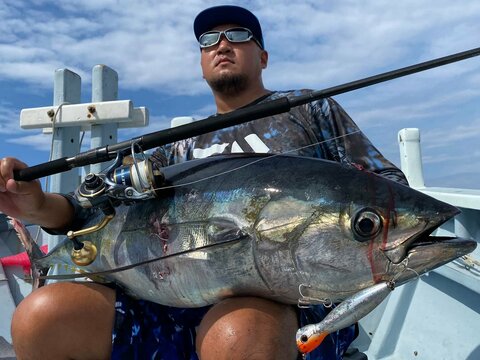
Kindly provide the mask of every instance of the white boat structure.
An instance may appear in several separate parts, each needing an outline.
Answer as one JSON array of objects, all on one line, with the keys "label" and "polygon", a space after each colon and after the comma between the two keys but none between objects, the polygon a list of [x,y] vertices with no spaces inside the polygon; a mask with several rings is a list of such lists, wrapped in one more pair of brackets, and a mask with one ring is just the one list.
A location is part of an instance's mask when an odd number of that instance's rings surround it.
[{"label": "white boat structure", "polygon": [[[348,359],[353,360],[367,359],[480,360],[480,245],[474,252],[432,271],[416,280],[399,287],[378,307],[360,322],[360,334],[354,342]],[[121,127],[132,127],[145,126],[148,122],[148,111],[144,108],[134,108],[130,101],[117,101],[118,83],[116,72],[102,64],[93,68],[92,103],[80,104],[80,77],[65,69],[55,71],[54,106],[23,110],[21,117],[21,126],[25,128],[42,128],[52,132],[52,117],[54,125],[52,158],[71,156],[79,152],[79,142],[69,140],[79,138],[80,131],[84,129],[91,131],[91,148],[117,143],[117,129]],[[421,158],[420,134],[418,129],[402,129],[398,136],[401,166],[412,187],[433,197],[458,207],[462,212],[437,230],[437,235],[454,235],[480,241],[480,190],[432,187],[425,186]],[[0,262],[0,360],[16,359],[11,346],[10,323],[15,307],[31,290],[31,283],[26,279],[24,270],[20,265],[2,266]],[[0,213],[0,259],[24,252],[5,216]],[[49,191],[68,192],[79,184],[79,176],[72,172],[51,176]],[[51,247],[58,242],[58,238],[44,235],[42,241]],[[172,120],[172,125],[185,124],[185,117]],[[96,165],[92,165],[89,171],[95,172],[101,169]],[[33,225],[30,229],[35,237],[38,228]],[[67,102],[74,105],[62,105]]]}]

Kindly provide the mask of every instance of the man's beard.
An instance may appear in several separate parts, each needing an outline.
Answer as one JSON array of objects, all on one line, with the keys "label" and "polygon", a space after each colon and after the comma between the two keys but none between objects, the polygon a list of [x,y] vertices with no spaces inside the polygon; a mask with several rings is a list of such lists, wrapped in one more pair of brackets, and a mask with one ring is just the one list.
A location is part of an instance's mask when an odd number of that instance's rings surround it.
[{"label": "man's beard", "polygon": [[211,79],[208,83],[214,92],[220,93],[227,96],[234,96],[239,94],[246,90],[248,85],[248,77],[244,74],[223,74],[217,78]]}]

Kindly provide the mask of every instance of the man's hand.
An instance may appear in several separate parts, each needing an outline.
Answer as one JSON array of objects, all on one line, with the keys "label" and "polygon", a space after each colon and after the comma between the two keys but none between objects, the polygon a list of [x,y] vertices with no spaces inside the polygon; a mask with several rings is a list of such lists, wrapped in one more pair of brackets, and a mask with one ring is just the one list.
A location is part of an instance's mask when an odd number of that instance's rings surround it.
[{"label": "man's hand", "polygon": [[0,160],[0,211],[8,215],[22,220],[28,222],[37,224],[48,228],[55,229],[62,228],[70,223],[73,217],[73,209],[69,202],[61,195],[44,193],[38,180],[26,182],[22,181],[15,181],[13,177],[13,170],[27,168],[26,164],[15,158],[8,157]]},{"label": "man's hand", "polygon": [[0,210],[10,216],[26,220],[32,215],[40,211],[45,200],[45,195],[38,180],[27,182],[13,180],[13,170],[26,168],[27,165],[15,158],[8,157],[0,160]]}]

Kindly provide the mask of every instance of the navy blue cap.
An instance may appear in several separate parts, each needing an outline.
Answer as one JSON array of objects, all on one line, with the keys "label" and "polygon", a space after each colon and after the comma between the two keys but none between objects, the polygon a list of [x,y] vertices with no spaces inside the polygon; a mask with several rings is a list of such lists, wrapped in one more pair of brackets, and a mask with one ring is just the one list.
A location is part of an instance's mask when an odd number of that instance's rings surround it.
[{"label": "navy blue cap", "polygon": [[248,10],[239,6],[227,5],[223,5],[221,6],[215,6],[204,10],[198,14],[194,21],[193,28],[194,26],[194,32],[197,39],[204,33],[211,30],[217,26],[225,24],[236,24],[242,27],[248,28],[261,45],[262,49],[264,48],[264,44],[261,26],[256,16]]}]

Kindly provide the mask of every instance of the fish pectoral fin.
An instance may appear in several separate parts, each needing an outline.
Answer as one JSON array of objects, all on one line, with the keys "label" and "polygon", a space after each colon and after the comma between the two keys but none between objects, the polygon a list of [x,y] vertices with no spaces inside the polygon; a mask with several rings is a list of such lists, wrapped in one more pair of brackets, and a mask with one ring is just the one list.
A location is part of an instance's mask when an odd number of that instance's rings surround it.
[{"label": "fish pectoral fin", "polygon": [[296,336],[297,346],[300,352],[307,353],[312,351],[319,346],[327,335],[335,331],[337,331],[352,325],[368,314],[382,302],[394,288],[393,283],[389,282],[381,282],[358,292],[346,299],[337,306],[333,308],[325,318],[319,324],[310,324],[303,327],[298,330]]},{"label": "fish pectoral fin", "polygon": [[[214,218],[207,221],[201,221],[178,223],[170,228],[176,232],[176,239],[168,245],[168,256],[182,255],[191,258],[202,259],[206,259],[208,256],[206,249],[219,249],[224,245],[245,240],[250,238],[248,234],[237,226],[234,222],[220,218]],[[159,257],[159,259],[167,257],[167,253]]]},{"label": "fish pectoral fin", "polygon": [[176,233],[177,244],[182,245],[181,250],[185,250],[185,244],[190,244],[192,250],[199,246],[218,244],[230,242],[241,239],[249,235],[244,231],[232,220],[216,217],[205,221],[194,221],[178,223],[170,226],[170,230],[172,233]]},{"label": "fish pectoral fin", "polygon": [[207,230],[207,234],[211,241],[216,243],[229,242],[243,238],[249,235],[238,226],[236,223],[230,220],[219,218],[214,218],[208,222]]}]

